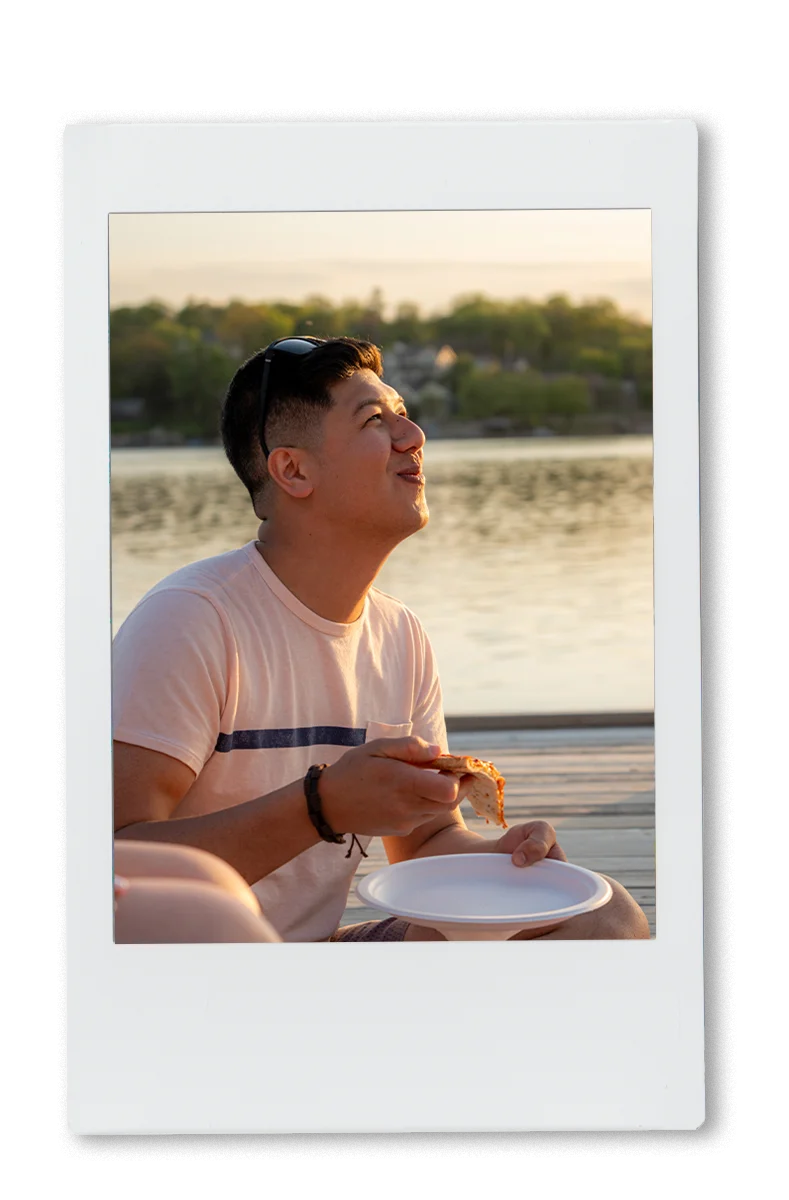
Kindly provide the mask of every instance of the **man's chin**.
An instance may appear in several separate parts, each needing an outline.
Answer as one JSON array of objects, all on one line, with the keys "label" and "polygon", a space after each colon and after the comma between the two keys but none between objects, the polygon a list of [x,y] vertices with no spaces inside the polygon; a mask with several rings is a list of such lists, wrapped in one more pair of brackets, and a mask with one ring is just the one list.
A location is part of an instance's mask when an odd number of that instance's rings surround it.
[{"label": "man's chin", "polygon": [[390,531],[391,543],[393,547],[423,529],[427,525],[429,517],[426,505],[423,510],[415,510],[411,513],[410,518],[407,522],[398,522],[396,526],[392,527]]},{"label": "man's chin", "polygon": [[426,526],[429,520],[429,511],[426,501],[414,508],[410,524],[409,533],[417,532]]}]

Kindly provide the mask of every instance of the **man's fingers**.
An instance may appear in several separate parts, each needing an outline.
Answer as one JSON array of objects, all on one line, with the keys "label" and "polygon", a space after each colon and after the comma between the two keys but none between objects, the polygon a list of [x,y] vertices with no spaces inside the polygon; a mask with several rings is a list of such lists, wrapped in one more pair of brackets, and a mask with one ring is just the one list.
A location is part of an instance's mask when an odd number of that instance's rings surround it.
[{"label": "man's fingers", "polygon": [[567,857],[557,841],[556,829],[549,823],[540,819],[521,825],[512,826],[498,841],[496,848],[499,852],[510,854],[513,864],[520,867],[531,865],[546,858],[567,862]]},{"label": "man's fingers", "polygon": [[519,866],[532,865],[548,856],[549,848],[546,843],[530,837],[520,844],[513,853],[512,858],[514,865]]},{"label": "man's fingers", "polygon": [[431,781],[426,789],[424,780],[426,772],[422,772],[422,781],[419,789],[422,795],[426,795],[440,803],[455,806],[460,800],[458,777],[450,772],[441,771],[432,775]]},{"label": "man's fingers", "polygon": [[427,743],[424,739],[413,736],[401,738],[382,738],[368,744],[370,750],[375,756],[391,758],[408,763],[418,764],[431,762],[441,754],[440,748],[435,744]]},{"label": "man's fingers", "polygon": [[467,796],[469,791],[475,783],[477,778],[475,775],[468,773],[460,775],[454,772],[441,771],[439,774],[448,778],[453,782],[455,795],[455,803],[458,804]]},{"label": "man's fingers", "polygon": [[458,801],[463,800],[467,795],[469,791],[476,781],[476,777],[472,774],[465,774],[461,776],[454,775],[458,782]]},{"label": "man's fingers", "polygon": [[512,858],[514,865],[519,866],[531,865],[546,858],[551,856],[551,851],[556,844],[556,833],[552,826],[546,822],[535,822],[530,826],[525,827],[528,831],[524,839],[513,849]]},{"label": "man's fingers", "polygon": [[409,788],[413,795],[428,804],[435,804],[438,808],[455,807],[458,803],[457,777],[445,772],[435,772],[409,767]]}]

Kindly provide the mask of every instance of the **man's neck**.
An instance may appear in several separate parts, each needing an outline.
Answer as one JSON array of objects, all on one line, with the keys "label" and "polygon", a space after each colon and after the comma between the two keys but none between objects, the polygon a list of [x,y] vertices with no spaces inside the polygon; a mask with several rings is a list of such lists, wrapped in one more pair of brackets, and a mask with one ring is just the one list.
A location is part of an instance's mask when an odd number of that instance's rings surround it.
[{"label": "man's neck", "polygon": [[352,547],[345,542],[341,544],[325,534],[299,536],[289,530],[287,537],[278,534],[274,526],[267,522],[260,526],[256,548],[271,569],[292,594],[314,613],[327,620],[345,624],[352,623],[361,616],[367,594],[391,550],[363,546],[356,540]]}]

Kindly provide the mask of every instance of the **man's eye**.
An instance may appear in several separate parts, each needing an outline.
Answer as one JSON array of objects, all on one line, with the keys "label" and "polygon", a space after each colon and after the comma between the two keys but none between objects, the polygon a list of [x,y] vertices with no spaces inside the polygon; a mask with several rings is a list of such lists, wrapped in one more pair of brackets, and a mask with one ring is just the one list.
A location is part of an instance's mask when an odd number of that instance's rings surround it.
[{"label": "man's eye", "polygon": [[[370,417],[365,423],[365,425],[377,419],[379,420],[383,420],[383,414],[379,412]],[[402,410],[395,415],[407,418],[408,420],[408,414],[406,410]]]}]

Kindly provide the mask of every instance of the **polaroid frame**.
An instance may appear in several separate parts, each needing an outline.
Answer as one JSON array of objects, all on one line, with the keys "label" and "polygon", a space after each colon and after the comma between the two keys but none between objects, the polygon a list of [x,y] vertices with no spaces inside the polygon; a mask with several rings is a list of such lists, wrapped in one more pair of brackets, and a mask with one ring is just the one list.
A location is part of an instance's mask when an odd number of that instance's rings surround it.
[{"label": "polaroid frame", "polygon": [[[69,127],[65,135],[66,602],[67,754],[68,1110],[71,1130],[85,1134],[601,1130],[696,1129],[704,1121],[704,1085],[697,277],[697,130],[690,120],[659,121],[456,122],[89,125]],[[657,937],[648,941],[370,945],[349,952],[334,945],[114,945],[112,917],[110,535],[108,320],[108,217],[111,212],[517,209],[648,208],[652,214],[654,381],[654,489]],[[371,1087],[362,1065],[373,1060],[379,1085]],[[492,1054],[489,1039],[498,1030],[502,1045]],[[271,162],[288,167],[269,175]]]}]

